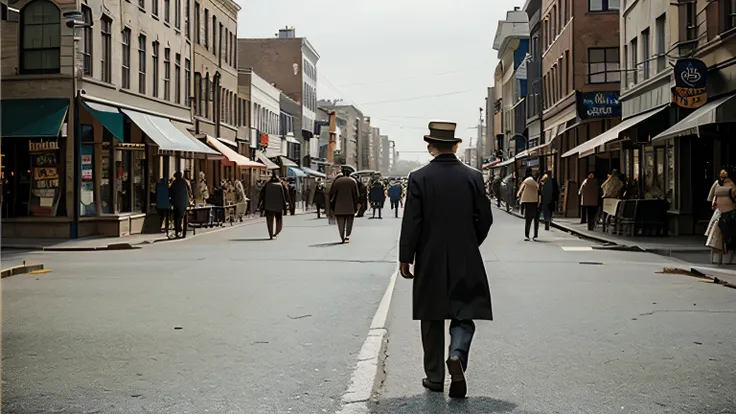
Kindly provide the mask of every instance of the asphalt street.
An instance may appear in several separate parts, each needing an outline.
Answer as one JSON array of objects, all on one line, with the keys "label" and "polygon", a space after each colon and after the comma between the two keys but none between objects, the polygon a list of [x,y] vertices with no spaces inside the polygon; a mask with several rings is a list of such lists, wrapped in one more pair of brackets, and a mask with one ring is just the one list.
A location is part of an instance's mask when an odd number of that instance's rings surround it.
[{"label": "asphalt street", "polygon": [[[135,250],[62,253],[21,253],[12,258],[44,263],[51,273],[3,278],[3,413],[333,413],[339,410],[373,317],[395,269],[399,222],[385,209],[383,220],[358,219],[350,245],[339,245],[336,227],[311,215],[287,217],[282,235],[276,241],[267,241],[265,225],[259,222],[181,241],[160,243]],[[368,409],[373,414],[456,413],[688,413],[736,413],[736,291],[688,276],[656,273],[683,263],[651,254],[594,250],[593,244],[558,231],[542,232],[540,242],[523,242],[523,221],[494,209],[495,222],[489,239],[482,247],[490,280],[496,321],[479,322],[468,373],[470,398],[459,402],[423,391],[419,323],[411,320],[411,282],[398,278],[388,315],[384,366]]]},{"label": "asphalt street", "polygon": [[482,246],[491,285],[495,322],[479,322],[470,356],[468,400],[451,401],[444,395],[424,391],[420,382],[423,377],[419,323],[411,320],[411,282],[399,279],[389,315],[384,382],[370,407],[373,414],[403,413],[516,413],[520,414],[571,413],[670,413],[697,414],[736,413],[736,291],[684,275],[660,274],[664,267],[683,266],[679,261],[645,253],[592,250],[593,244],[558,231],[542,232],[540,242],[523,242],[523,221],[494,209],[496,219],[489,240]]},{"label": "asphalt street", "polygon": [[53,272],[39,275],[20,275],[3,279],[3,413],[324,413],[338,410],[372,318],[395,269],[398,220],[358,220],[350,245],[339,245],[336,226],[328,226],[327,220],[305,215],[286,218],[284,230],[277,240],[268,241],[265,225],[259,223],[199,236],[189,240],[156,244],[139,250],[28,254],[31,259],[42,262]]}]

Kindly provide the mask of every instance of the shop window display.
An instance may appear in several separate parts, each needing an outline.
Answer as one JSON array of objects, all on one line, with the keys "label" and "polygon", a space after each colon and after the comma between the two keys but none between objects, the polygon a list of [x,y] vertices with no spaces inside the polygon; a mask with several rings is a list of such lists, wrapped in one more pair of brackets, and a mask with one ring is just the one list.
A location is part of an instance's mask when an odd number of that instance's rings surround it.
[{"label": "shop window display", "polygon": [[113,214],[114,212],[113,206],[111,172],[110,166],[111,142],[109,139],[105,139],[105,134],[103,134],[104,143],[102,143],[101,162],[100,193],[101,214]]},{"label": "shop window display", "polygon": [[667,198],[670,203],[670,209],[675,209],[679,208],[679,204],[676,195],[676,171],[675,167],[676,157],[674,142],[670,142],[667,146],[667,154],[666,158],[667,166]]},{"label": "shop window display", "polygon": [[82,142],[81,153],[81,168],[80,175],[81,181],[80,186],[80,213],[82,217],[89,217],[96,216],[97,212],[97,207],[95,202],[94,185],[94,131],[92,125],[82,124],[80,126]]}]

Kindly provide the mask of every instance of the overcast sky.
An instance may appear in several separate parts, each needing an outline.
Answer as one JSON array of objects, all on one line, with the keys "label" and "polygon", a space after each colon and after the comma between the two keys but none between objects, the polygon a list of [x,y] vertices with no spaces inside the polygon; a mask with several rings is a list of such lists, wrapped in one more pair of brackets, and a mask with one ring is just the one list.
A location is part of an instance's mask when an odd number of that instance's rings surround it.
[{"label": "overcast sky", "polygon": [[236,0],[242,7],[239,17],[239,37],[273,37],[281,27],[294,26],[298,37],[307,37],[320,54],[318,94],[320,99],[342,98],[345,102],[354,104],[372,119],[372,124],[381,128],[381,133],[389,135],[403,159],[426,160],[426,145],[422,139],[430,119],[451,120],[459,123],[456,134],[466,141],[470,138],[476,140],[479,108],[485,106],[486,87],[492,86],[497,53],[492,48],[497,22],[505,18],[506,11],[523,5],[523,0],[294,0]]}]

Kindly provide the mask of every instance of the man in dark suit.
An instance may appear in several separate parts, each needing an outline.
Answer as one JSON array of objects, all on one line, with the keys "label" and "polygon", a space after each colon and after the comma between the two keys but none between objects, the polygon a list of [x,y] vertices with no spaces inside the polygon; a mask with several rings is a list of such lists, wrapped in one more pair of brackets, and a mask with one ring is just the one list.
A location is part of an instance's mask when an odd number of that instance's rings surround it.
[{"label": "man in dark suit", "polygon": [[[449,122],[430,122],[430,135],[425,136],[430,154],[436,157],[429,164],[412,172],[408,180],[407,197],[399,244],[400,274],[407,279],[413,279],[413,319],[421,321],[421,327],[426,378],[422,382],[423,386],[431,391],[442,392],[445,378],[444,354],[445,320],[451,320],[449,355],[446,364],[452,379],[449,394],[451,398],[464,398],[468,392],[464,373],[467,368],[469,350],[475,330],[474,320],[493,320],[489,285],[479,247],[487,237],[493,221],[489,199],[485,194],[483,178],[480,172],[460,162],[455,155],[460,139],[454,136],[456,124]],[[413,263],[416,279],[410,270]]]},{"label": "man in dark suit", "polygon": [[330,204],[332,213],[336,218],[342,243],[349,243],[349,239],[351,235],[355,215],[358,210],[359,199],[358,198],[358,186],[356,181],[349,176],[349,171],[345,171],[334,181],[330,190]]},{"label": "man in dark suit", "polygon": [[281,181],[274,170],[271,178],[267,184],[262,188],[260,196],[260,211],[265,214],[268,233],[271,240],[275,238],[282,231],[283,223],[283,215],[286,215],[287,209],[287,193]]}]

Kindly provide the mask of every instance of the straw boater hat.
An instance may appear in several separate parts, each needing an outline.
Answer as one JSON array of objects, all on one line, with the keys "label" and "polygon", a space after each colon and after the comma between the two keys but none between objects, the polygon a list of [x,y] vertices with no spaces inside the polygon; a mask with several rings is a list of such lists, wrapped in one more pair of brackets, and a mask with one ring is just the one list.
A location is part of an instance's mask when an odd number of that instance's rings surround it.
[{"label": "straw boater hat", "polygon": [[449,143],[458,143],[462,142],[462,138],[455,137],[456,122],[438,121],[433,121],[429,123],[430,134],[424,136],[424,140],[428,142]]}]

